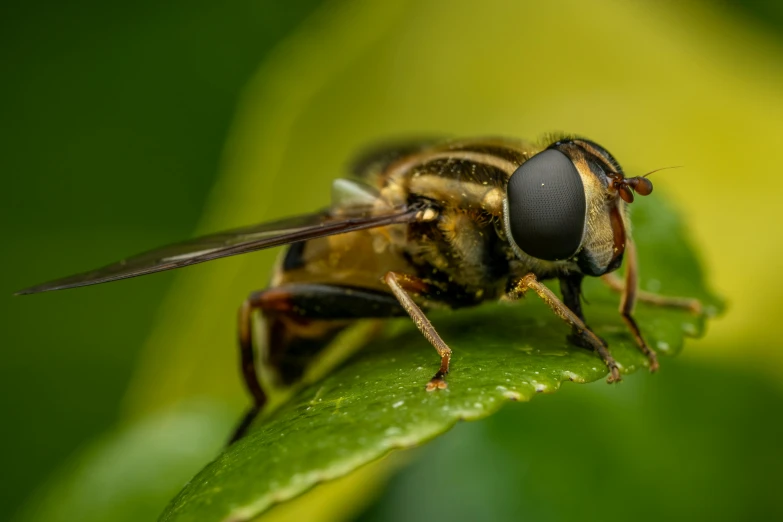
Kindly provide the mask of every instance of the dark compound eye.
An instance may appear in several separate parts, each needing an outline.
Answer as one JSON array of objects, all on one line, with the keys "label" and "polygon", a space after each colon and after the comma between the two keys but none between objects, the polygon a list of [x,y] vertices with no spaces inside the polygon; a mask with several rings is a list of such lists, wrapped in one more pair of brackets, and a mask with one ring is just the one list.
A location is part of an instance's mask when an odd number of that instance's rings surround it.
[{"label": "dark compound eye", "polygon": [[521,250],[535,258],[552,261],[566,259],[575,254],[581,243],[586,217],[585,191],[579,173],[571,160],[559,150],[549,149],[534,156],[518,168],[510,178],[507,191],[509,228],[514,241]]}]

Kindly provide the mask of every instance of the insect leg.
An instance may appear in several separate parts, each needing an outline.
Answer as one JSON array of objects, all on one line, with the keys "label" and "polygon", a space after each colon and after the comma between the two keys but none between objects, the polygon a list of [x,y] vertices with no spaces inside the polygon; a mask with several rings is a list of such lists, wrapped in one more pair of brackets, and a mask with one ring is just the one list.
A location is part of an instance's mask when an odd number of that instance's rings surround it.
[{"label": "insect leg", "polygon": [[[559,278],[563,304],[571,310],[585,325],[588,328],[587,322],[583,313],[581,303],[582,291],[581,287],[584,277],[581,273],[572,273],[564,275]],[[593,346],[583,338],[576,327],[572,327],[573,331],[567,338],[569,341],[578,346],[589,349],[593,349]],[[599,337],[605,346],[607,342]]]},{"label": "insect leg", "polygon": [[581,286],[584,276],[579,273],[574,273],[559,277],[561,292],[563,298],[563,302],[582,322],[586,322],[583,313],[581,305]]},{"label": "insect leg", "polygon": [[659,366],[656,353],[647,345],[635,320],[632,315],[638,292],[638,265],[635,248],[632,242],[628,241],[626,245],[626,266],[624,287],[622,294],[619,310],[624,321],[630,330],[638,347],[645,355],[648,358],[650,371],[654,372],[658,370]]},{"label": "insect leg", "polygon": [[[657,306],[684,309],[697,314],[703,313],[702,303],[697,299],[692,298],[664,296],[650,292],[638,291],[638,264],[634,243],[628,240],[626,248],[626,278],[625,282],[613,272],[602,276],[602,281],[614,291],[622,294],[624,303],[630,299],[630,312],[633,308],[634,301],[643,302]],[[633,296],[626,297],[631,292]],[[621,304],[621,314],[623,309]],[[632,277],[632,281],[628,279]]]},{"label": "insect leg", "polygon": [[240,439],[266,403],[266,395],[259,379],[256,349],[253,342],[254,312],[259,311],[264,315],[266,331],[266,344],[258,348],[263,363],[274,370],[282,385],[291,385],[300,379],[307,366],[320,351],[353,319],[404,316],[405,312],[396,299],[388,293],[362,288],[323,284],[288,284],[252,293],[239,309],[239,339],[241,370],[245,385],[253,400],[253,404],[236,430],[230,442]]},{"label": "insect leg", "polygon": [[[700,301],[694,298],[667,296],[641,290],[636,291],[636,301],[662,307],[683,309],[698,314],[703,313],[703,307]],[[620,277],[613,273],[602,276],[602,281],[612,290],[622,294],[625,290],[625,283]]]},{"label": "insect leg", "polygon": [[242,437],[253,420],[265,405],[267,397],[260,383],[257,369],[255,352],[252,340],[252,331],[253,311],[265,308],[262,298],[263,292],[253,292],[243,303],[240,307],[238,315],[238,340],[240,355],[240,368],[245,386],[251,396],[253,403],[235,429],[229,443],[230,444]]},{"label": "insect leg", "polygon": [[572,327],[575,334],[579,336],[586,345],[590,346],[600,355],[610,372],[607,382],[616,382],[621,380],[618,366],[604,342],[586,326],[583,320],[560,300],[551,290],[537,280],[534,274],[530,273],[520,279],[513,287],[509,295],[512,298],[518,298],[524,295],[528,290],[532,290],[549,306],[552,311]]},{"label": "insect leg", "polygon": [[441,358],[440,368],[426,386],[427,391],[446,388],[445,374],[448,374],[452,351],[441,338],[429,320],[421,309],[414,301],[408,292],[423,293],[427,288],[427,284],[420,279],[391,271],[384,276],[384,281],[390,288],[394,295],[420,331],[436,350]]}]

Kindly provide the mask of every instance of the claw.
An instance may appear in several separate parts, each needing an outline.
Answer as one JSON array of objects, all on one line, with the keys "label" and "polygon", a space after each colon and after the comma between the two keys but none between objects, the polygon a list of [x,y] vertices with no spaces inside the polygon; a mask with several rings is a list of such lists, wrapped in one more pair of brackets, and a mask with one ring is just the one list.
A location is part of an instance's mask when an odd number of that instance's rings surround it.
[{"label": "claw", "polygon": [[619,369],[616,365],[609,366],[610,374],[606,382],[610,384],[615,383],[622,381],[622,378]]},{"label": "claw", "polygon": [[427,384],[425,388],[427,392],[431,392],[440,389],[446,389],[448,385],[445,380],[441,377],[436,376],[431,380]]},{"label": "claw", "polygon": [[688,304],[688,309],[693,313],[697,315],[701,315],[705,313],[704,308],[700,300],[696,299],[692,299],[689,305]]}]

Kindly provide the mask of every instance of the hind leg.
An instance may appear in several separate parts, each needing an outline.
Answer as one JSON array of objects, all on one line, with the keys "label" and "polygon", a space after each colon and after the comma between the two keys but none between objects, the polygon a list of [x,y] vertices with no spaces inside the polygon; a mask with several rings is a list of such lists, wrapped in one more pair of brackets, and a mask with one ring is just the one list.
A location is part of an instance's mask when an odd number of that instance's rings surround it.
[{"label": "hind leg", "polygon": [[257,352],[253,343],[253,331],[254,313],[259,310],[267,321],[267,344],[263,353],[264,363],[274,369],[283,383],[289,385],[300,379],[308,364],[334,337],[348,321],[357,319],[405,316],[405,311],[394,297],[388,293],[355,287],[320,284],[289,284],[252,293],[240,307],[238,318],[240,368],[245,386],[254,403],[236,429],[231,443],[243,436],[247,429],[266,404],[267,398],[258,374]]},{"label": "hind leg", "polygon": [[242,437],[253,420],[258,414],[266,403],[267,397],[265,391],[261,385],[257,369],[256,356],[252,340],[253,313],[257,310],[266,311],[269,305],[262,297],[265,292],[261,291],[252,293],[241,305],[238,314],[238,342],[240,358],[240,370],[245,387],[250,395],[253,403],[235,429],[229,443],[230,444]]}]

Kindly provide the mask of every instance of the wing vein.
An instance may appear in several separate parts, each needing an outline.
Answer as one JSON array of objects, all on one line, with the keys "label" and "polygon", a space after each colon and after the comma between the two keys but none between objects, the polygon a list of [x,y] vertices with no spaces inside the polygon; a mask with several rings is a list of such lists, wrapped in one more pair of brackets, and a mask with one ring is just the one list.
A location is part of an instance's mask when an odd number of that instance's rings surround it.
[{"label": "wing vein", "polygon": [[300,216],[209,235],[149,251],[95,270],[78,274],[27,288],[19,291],[14,295],[22,295],[94,285],[188,266],[213,260],[321,237],[372,228],[414,222],[423,214],[424,205],[393,208],[382,210],[365,207],[342,209]]}]

